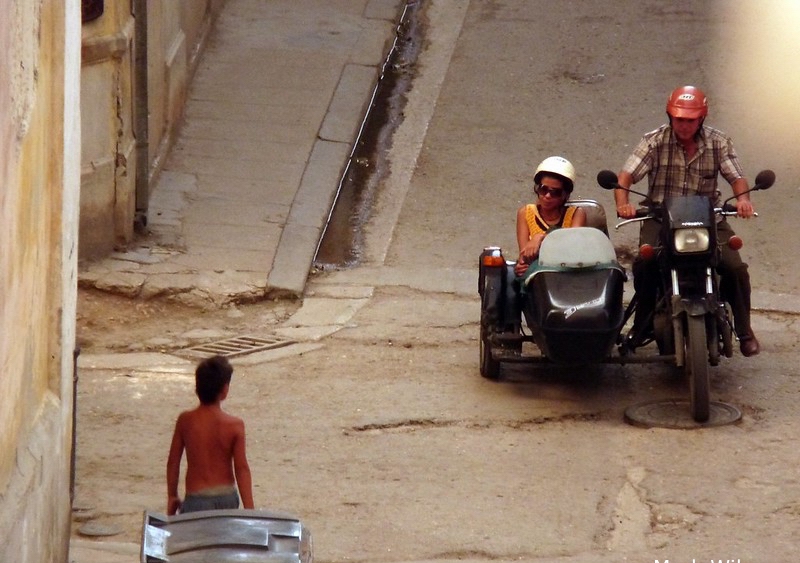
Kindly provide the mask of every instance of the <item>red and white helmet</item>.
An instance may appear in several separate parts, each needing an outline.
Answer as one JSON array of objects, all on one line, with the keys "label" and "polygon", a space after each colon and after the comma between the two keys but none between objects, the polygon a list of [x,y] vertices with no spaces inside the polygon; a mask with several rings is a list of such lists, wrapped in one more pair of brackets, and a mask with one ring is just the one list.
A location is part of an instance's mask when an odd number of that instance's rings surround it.
[{"label": "red and white helmet", "polygon": [[699,89],[693,86],[684,86],[675,89],[669,96],[666,107],[667,114],[672,117],[677,118],[695,119],[707,116],[708,112],[708,102],[705,94]]},{"label": "red and white helmet", "polygon": [[564,188],[568,194],[573,191],[575,176],[575,169],[571,162],[560,156],[552,156],[543,160],[537,168],[534,177],[534,183],[538,185],[543,175],[548,173],[560,177],[564,184]]}]

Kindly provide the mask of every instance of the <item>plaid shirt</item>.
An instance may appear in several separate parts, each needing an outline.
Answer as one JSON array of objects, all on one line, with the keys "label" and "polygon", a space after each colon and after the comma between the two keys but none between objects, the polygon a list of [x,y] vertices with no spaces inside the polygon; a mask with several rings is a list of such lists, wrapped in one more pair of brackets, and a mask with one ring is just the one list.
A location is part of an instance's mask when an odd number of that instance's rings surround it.
[{"label": "plaid shirt", "polygon": [[662,202],[666,196],[697,194],[708,195],[716,206],[720,194],[717,185],[717,177],[721,174],[729,184],[744,176],[742,169],[730,138],[721,131],[705,125],[700,128],[697,137],[697,153],[687,162],[685,151],[675,138],[670,124],[665,124],[657,129],[645,134],[623,166],[623,170],[631,174],[634,184],[647,176],[649,183],[649,197],[656,202]]}]

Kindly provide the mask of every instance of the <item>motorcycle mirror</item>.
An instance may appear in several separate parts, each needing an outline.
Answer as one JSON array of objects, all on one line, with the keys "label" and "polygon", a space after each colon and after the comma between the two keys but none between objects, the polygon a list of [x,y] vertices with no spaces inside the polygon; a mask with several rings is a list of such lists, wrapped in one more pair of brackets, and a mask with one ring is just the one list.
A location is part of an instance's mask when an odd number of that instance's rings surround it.
[{"label": "motorcycle mirror", "polygon": [[[743,195],[749,192],[768,189],[773,186],[776,179],[774,171],[767,169],[758,173],[755,179],[755,183],[753,187],[738,195]],[[725,200],[723,207],[727,206],[728,202],[739,197],[734,195]]]},{"label": "motorcycle mirror", "polygon": [[773,186],[776,178],[774,171],[766,169],[758,173],[755,179],[755,184],[752,190],[765,190]]},{"label": "motorcycle mirror", "polygon": [[597,181],[600,186],[604,189],[609,190],[620,188],[617,175],[613,171],[607,170],[601,170],[597,175]]}]

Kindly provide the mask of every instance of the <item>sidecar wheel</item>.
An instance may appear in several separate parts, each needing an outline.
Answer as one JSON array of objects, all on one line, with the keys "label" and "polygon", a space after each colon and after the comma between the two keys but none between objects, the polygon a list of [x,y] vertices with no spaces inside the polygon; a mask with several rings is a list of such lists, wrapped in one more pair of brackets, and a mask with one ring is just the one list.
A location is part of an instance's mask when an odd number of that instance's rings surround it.
[{"label": "sidecar wheel", "polygon": [[694,420],[701,423],[708,421],[710,414],[710,379],[708,369],[708,345],[706,333],[705,317],[688,316],[685,343],[685,372],[689,380],[691,400],[691,414]]},{"label": "sidecar wheel", "polygon": [[480,340],[480,372],[482,376],[488,379],[495,380],[499,379],[500,371],[500,362],[492,357],[490,345],[487,341],[487,338],[482,329]]}]

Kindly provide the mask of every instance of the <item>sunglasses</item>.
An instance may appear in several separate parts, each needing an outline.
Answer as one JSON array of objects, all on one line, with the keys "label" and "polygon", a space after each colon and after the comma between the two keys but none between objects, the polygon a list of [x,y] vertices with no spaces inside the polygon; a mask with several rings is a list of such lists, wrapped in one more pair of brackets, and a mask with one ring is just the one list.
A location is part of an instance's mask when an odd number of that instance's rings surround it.
[{"label": "sunglasses", "polygon": [[548,194],[554,198],[558,198],[562,197],[565,192],[564,188],[553,188],[540,184],[535,187],[535,193],[539,196],[544,196],[548,195]]}]

